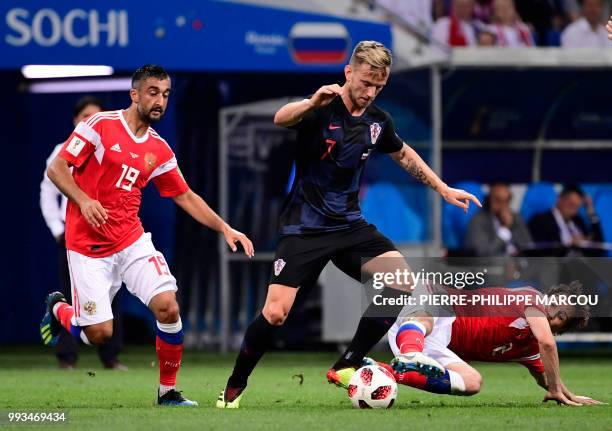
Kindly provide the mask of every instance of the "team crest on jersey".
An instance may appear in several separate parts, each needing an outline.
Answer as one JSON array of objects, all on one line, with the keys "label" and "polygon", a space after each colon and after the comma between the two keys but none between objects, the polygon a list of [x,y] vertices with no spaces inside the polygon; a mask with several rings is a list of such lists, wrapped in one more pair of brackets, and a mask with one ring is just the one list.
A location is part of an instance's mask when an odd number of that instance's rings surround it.
[{"label": "team crest on jersey", "polygon": [[94,315],[96,312],[96,303],[92,301],[87,301],[83,306],[83,307],[85,311],[88,315]]},{"label": "team crest on jersey", "polygon": [[283,259],[279,259],[274,262],[274,272],[275,276],[278,276],[286,265],[286,263]]},{"label": "team crest on jersey", "polygon": [[85,145],[85,141],[76,136],[72,138],[72,139],[66,148],[67,152],[76,157],[78,156]]},{"label": "team crest on jersey", "polygon": [[370,125],[371,141],[371,145],[375,145],[378,138],[381,132],[382,128],[379,123],[374,123]]},{"label": "team crest on jersey", "polygon": [[136,154],[132,152],[130,152],[131,157],[134,159],[138,158],[139,157],[138,154]]},{"label": "team crest on jersey", "polygon": [[146,163],[146,167],[149,171],[150,170],[154,168],[157,161],[157,157],[152,153],[146,153],[144,157],[145,163]]}]

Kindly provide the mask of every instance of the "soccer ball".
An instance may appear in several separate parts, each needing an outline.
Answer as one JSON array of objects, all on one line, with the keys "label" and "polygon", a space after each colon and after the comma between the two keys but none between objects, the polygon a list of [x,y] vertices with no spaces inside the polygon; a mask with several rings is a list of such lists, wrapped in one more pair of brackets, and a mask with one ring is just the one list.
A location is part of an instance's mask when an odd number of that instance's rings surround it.
[{"label": "soccer ball", "polygon": [[357,370],[350,380],[348,388],[348,394],[354,407],[359,408],[390,408],[393,404],[397,396],[397,384],[393,375],[386,369],[379,365],[368,365]]}]

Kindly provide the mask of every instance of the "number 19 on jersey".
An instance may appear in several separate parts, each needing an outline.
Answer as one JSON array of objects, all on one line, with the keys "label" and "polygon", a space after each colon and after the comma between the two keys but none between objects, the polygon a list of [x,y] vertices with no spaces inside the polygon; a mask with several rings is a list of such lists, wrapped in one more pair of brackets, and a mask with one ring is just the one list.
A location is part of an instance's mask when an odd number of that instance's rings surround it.
[{"label": "number 19 on jersey", "polygon": [[136,169],[125,164],[122,164],[122,168],[123,170],[121,175],[119,179],[116,184],[116,188],[121,188],[127,191],[131,191],[132,187],[136,181],[140,172],[140,171]]}]

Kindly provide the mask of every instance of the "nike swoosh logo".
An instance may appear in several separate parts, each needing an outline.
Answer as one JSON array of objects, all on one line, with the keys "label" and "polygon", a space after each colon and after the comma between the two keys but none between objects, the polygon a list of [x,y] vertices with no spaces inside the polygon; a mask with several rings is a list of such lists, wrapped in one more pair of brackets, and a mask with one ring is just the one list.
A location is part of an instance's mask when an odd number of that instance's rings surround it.
[{"label": "nike swoosh logo", "polygon": [[340,127],[342,126],[337,126],[330,124],[329,126],[329,130],[334,130],[342,128]]}]

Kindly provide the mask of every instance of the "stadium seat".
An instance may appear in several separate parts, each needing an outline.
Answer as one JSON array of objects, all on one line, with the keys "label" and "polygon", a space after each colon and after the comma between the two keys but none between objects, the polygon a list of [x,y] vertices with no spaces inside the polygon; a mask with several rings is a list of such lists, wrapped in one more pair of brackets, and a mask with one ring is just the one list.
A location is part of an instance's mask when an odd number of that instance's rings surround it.
[{"label": "stadium seat", "polygon": [[612,183],[596,183],[594,184],[590,184],[584,186],[583,190],[593,198],[593,202],[595,203],[599,197],[608,194],[612,194]]},{"label": "stadium seat", "polygon": [[403,198],[401,193],[394,184],[385,182],[372,183],[367,189],[361,203],[362,212],[367,221],[373,224],[385,235],[392,241],[398,243],[402,243],[420,241],[424,240],[424,224],[422,220],[415,211],[414,212]]},{"label": "stadium seat", "polygon": [[520,212],[522,217],[525,222],[529,222],[530,218],[534,215],[547,211],[555,205],[557,197],[557,194],[552,183],[544,182],[540,182],[529,185],[523,199]]},{"label": "stadium seat", "polygon": [[590,195],[594,200],[602,188],[603,186],[602,184],[594,183],[587,183],[583,184],[580,184],[580,187],[585,194]]},{"label": "stadium seat", "polygon": [[608,190],[603,190],[598,193],[594,203],[596,212],[599,216],[601,221],[601,225],[605,242],[612,242],[612,189],[606,189]]},{"label": "stadium seat", "polygon": [[[470,205],[467,216],[462,209],[458,207],[445,202],[443,206],[442,223],[442,237],[444,245],[448,248],[455,249],[462,247],[463,245],[468,223],[472,216],[479,211],[478,207],[474,205]],[[483,203],[484,195],[481,183],[469,181],[456,184],[452,187],[462,189],[474,195]]]},{"label": "stadium seat", "polygon": [[[594,183],[587,183],[583,184],[580,184],[580,187],[585,194],[591,197],[594,203],[595,203],[600,193],[605,193],[609,188],[608,184]],[[582,206],[579,212],[579,214],[587,224],[590,224],[589,220],[585,206]]]},{"label": "stadium seat", "polygon": [[290,192],[294,182],[296,173],[296,167],[294,162],[292,166],[292,167],[286,187],[286,194],[288,195]]}]

